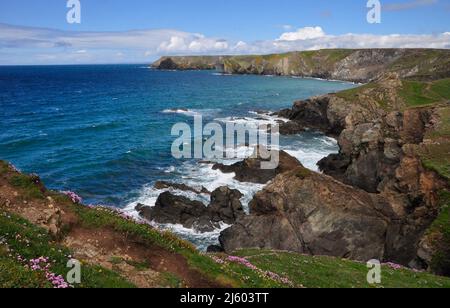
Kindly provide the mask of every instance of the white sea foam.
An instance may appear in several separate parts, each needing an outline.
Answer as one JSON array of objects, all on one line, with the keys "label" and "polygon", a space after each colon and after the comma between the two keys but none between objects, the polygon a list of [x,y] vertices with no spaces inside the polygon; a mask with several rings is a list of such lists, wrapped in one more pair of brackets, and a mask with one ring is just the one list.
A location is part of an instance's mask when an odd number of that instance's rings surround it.
[{"label": "white sea foam", "polygon": [[[233,189],[239,190],[243,195],[241,201],[245,210],[248,212],[248,203],[252,200],[255,193],[263,189],[264,185],[258,184],[240,182],[234,179],[235,173],[226,174],[218,170],[212,170],[213,164],[198,164],[194,162],[186,162],[175,172],[181,174],[181,181],[187,185],[195,188],[203,186],[211,192],[222,186],[227,186]],[[206,194],[197,194],[193,192],[173,189],[158,190],[151,185],[146,185],[140,190],[138,198],[126,206],[124,210],[125,213],[135,218],[140,218],[135,208],[139,204],[143,204],[149,206],[155,206],[157,200],[160,194],[165,191],[169,191],[176,195],[187,197],[192,200],[196,200],[208,205],[210,200],[210,196]],[[204,250],[210,245],[214,245],[218,244],[218,238],[221,232],[229,226],[223,224],[220,228],[208,233],[200,233],[191,229],[187,229],[180,225],[162,224],[158,224],[154,222],[149,222],[154,226],[164,229],[168,229],[181,237],[194,243],[199,249]]]},{"label": "white sea foam", "polygon": [[196,111],[188,109],[166,109],[161,112],[163,113],[169,113],[182,114],[188,116],[195,116],[200,115],[200,113]]},{"label": "white sea foam", "polygon": [[[204,187],[212,192],[223,185],[240,191],[243,195],[241,201],[245,210],[249,211],[249,203],[257,192],[262,190],[266,185],[250,183],[243,183],[234,179],[235,173],[226,174],[218,170],[213,170],[213,163],[200,163],[193,161],[186,161],[178,167],[171,166],[163,171],[169,174],[173,174],[175,181],[196,188]],[[332,153],[336,153],[338,149],[337,140],[317,133],[306,133],[302,135],[288,137],[279,148],[298,159],[305,167],[318,172],[317,162]],[[139,216],[135,209],[136,205],[140,203],[149,206],[154,206],[159,195],[163,192],[168,190],[177,195],[184,196],[192,200],[198,200],[208,206],[210,197],[206,194],[197,194],[193,192],[176,190],[176,189],[157,190],[151,185],[146,185],[139,192],[139,197],[129,204],[125,209],[128,214],[135,217]],[[228,226],[223,225],[218,229],[208,233],[200,233],[179,225],[162,225],[151,222],[156,227],[170,230],[181,237],[192,242],[204,251],[209,245],[218,244],[219,233]],[[281,121],[285,122],[289,120],[265,113],[249,112],[257,117],[232,117],[215,119],[224,123],[230,122],[243,124],[252,123],[257,125],[277,123]],[[249,156],[253,153],[254,146],[239,145],[235,148],[239,154]],[[223,159],[216,161],[229,165],[240,160]],[[229,148],[223,151],[231,151]]]},{"label": "white sea foam", "polygon": [[261,127],[264,125],[274,125],[289,121],[288,119],[283,118],[276,116],[271,115],[268,113],[259,113],[252,111],[248,113],[257,116],[255,117],[244,116],[242,117],[231,117],[217,118],[214,120],[220,122],[225,123],[230,123],[243,125],[247,124],[254,125],[257,127]]},{"label": "white sea foam", "polygon": [[221,109],[190,109],[178,108],[174,108],[172,109],[166,109],[162,111],[162,113],[171,114],[179,114],[191,117],[196,116],[213,116],[221,111]]},{"label": "white sea foam", "polygon": [[212,73],[212,75],[217,76],[233,76],[233,74],[223,73]]}]

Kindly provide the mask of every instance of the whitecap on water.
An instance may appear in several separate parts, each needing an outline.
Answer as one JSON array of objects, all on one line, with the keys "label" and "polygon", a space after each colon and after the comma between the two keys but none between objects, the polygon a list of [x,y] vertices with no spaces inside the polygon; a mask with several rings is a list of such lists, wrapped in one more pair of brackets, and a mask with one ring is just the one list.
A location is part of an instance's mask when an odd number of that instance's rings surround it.
[{"label": "whitecap on water", "polygon": [[166,109],[162,111],[162,113],[169,114],[178,114],[191,117],[196,116],[213,116],[217,114],[222,110],[220,109],[192,109],[178,108],[175,108],[171,109]]},{"label": "whitecap on water", "polygon": [[[202,186],[211,191],[223,186],[239,190],[243,195],[241,201],[247,214],[249,210],[249,203],[257,192],[262,190],[265,186],[261,184],[247,183],[240,182],[234,179],[235,173],[226,174],[218,170],[213,170],[213,163],[201,163],[194,161],[186,161],[177,167],[171,166],[164,171],[168,173],[174,173],[174,182],[182,183],[195,188],[201,188]],[[281,143],[280,148],[298,159],[305,167],[318,172],[317,163],[323,158],[339,150],[335,139],[316,133],[306,133],[301,135],[288,137]],[[198,194],[191,192],[172,189],[158,190],[149,184],[143,187],[139,192],[139,196],[125,208],[125,212],[134,217],[139,218],[135,208],[138,203],[144,204],[148,206],[154,206],[160,194],[168,190],[177,195],[185,196],[190,199],[200,201],[208,206],[210,197],[206,194]],[[222,230],[229,226],[223,225],[218,229],[208,233],[200,233],[182,226],[166,224],[162,225],[151,222],[156,227],[171,231],[181,237],[194,243],[199,249],[204,250],[210,245],[218,244],[218,238]],[[244,124],[250,122],[258,125],[275,123],[289,120],[266,114],[250,112],[257,115],[257,118],[247,117],[230,117],[215,120],[224,122],[231,121]],[[253,146],[238,146],[237,150],[241,155],[246,154],[250,156],[253,152]],[[224,159],[217,161],[228,165],[243,159]]]}]

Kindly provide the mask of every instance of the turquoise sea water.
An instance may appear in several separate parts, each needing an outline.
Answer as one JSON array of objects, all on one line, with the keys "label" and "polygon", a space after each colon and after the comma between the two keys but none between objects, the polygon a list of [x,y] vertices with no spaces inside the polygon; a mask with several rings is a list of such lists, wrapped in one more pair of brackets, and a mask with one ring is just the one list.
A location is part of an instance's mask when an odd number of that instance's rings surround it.
[{"label": "turquoise sea water", "polygon": [[[171,144],[174,139],[170,134],[172,125],[178,122],[192,122],[192,114],[202,114],[207,122],[218,118],[225,122],[237,116],[249,121],[258,116],[248,112],[256,110],[277,110],[291,106],[294,100],[353,87],[349,83],[265,76],[227,76],[208,71],[194,71],[178,72],[153,70],[143,65],[105,65],[101,66],[70,66],[0,67],[0,159],[11,161],[22,171],[39,174],[49,188],[76,191],[88,203],[128,207],[139,201],[151,203],[157,193],[151,190],[152,183],[157,180],[173,180],[214,187],[232,181],[227,175],[220,175],[205,166],[199,167],[195,162],[174,160],[171,156]],[[282,139],[282,145],[313,169],[317,160],[337,149],[335,142],[317,133],[309,133]],[[170,112],[176,108],[190,111]]]}]

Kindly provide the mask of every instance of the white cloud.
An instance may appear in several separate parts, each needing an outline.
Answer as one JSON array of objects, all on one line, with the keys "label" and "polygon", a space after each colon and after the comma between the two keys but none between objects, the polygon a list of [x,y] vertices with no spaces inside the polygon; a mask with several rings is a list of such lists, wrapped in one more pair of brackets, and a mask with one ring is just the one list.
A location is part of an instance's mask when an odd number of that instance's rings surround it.
[{"label": "white cloud", "polygon": [[284,41],[292,41],[303,40],[314,39],[325,36],[325,33],[322,28],[317,26],[318,27],[307,27],[298,29],[296,32],[291,32],[283,33],[279,39],[279,40]]},{"label": "white cloud", "polygon": [[189,52],[194,53],[211,52],[215,52],[226,51],[229,46],[227,40],[222,40],[207,38],[202,35],[197,34],[193,35],[186,34],[183,37],[179,36],[175,36],[171,37],[169,41],[163,41],[159,46],[157,50],[160,53],[172,53]]},{"label": "white cloud", "polygon": [[283,33],[279,39],[249,42],[241,41],[234,42],[216,38],[207,37],[201,34],[172,30],[146,30],[115,32],[69,32],[56,30],[26,27],[22,27],[0,24],[0,64],[58,64],[81,63],[100,63],[149,62],[163,55],[229,54],[258,54],[329,48],[450,48],[450,31],[441,34],[419,35],[400,35],[396,34],[386,35],[360,34],[329,35],[320,27],[310,27],[302,28],[295,32]]}]

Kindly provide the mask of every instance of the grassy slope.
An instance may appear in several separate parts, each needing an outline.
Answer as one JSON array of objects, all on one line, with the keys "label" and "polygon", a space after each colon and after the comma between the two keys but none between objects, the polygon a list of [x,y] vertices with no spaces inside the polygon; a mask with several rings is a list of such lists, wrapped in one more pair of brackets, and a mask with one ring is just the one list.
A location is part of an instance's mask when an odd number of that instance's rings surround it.
[{"label": "grassy slope", "polygon": [[446,191],[442,191],[440,195],[441,211],[439,216],[434,222],[427,232],[427,236],[431,239],[430,243],[433,247],[434,253],[432,263],[432,267],[433,271],[447,275],[450,275],[449,268],[450,270],[450,192]]},{"label": "grassy slope", "polygon": [[402,80],[402,87],[396,88],[393,96],[386,95],[382,92],[383,88],[376,82],[367,84],[356,88],[342,91],[336,94],[338,97],[342,98],[351,103],[360,103],[362,97],[373,100],[382,108],[388,111],[393,110],[397,108],[393,100],[398,98],[402,100],[404,109],[416,107],[420,107],[429,106],[450,100],[450,78],[429,82],[412,81]]},{"label": "grassy slope", "polygon": [[[29,222],[15,215],[0,209],[0,235],[5,243],[0,245],[0,287],[52,287],[46,279],[43,272],[30,270],[25,267],[26,263],[18,260],[18,257],[29,260],[44,256],[52,260],[51,271],[56,274],[65,276],[68,271],[66,267],[71,252],[66,248],[59,245],[50,238],[46,231],[29,223]],[[78,286],[83,288],[96,287],[104,287],[106,288],[115,287],[128,288],[134,286],[115,273],[103,268],[85,264],[82,268],[83,279],[82,284]]]},{"label": "grassy slope", "polygon": [[290,279],[297,285],[302,285],[308,288],[364,288],[375,287],[398,288],[419,288],[423,287],[430,288],[450,288],[450,279],[445,277],[440,277],[425,273],[417,273],[407,269],[393,269],[386,265],[382,266],[382,283],[379,285],[369,285],[367,282],[367,276],[368,270],[365,264],[328,257],[313,257],[287,252],[256,250],[243,250],[236,253],[240,256],[246,257],[250,262],[264,270],[270,270],[281,274]]}]

